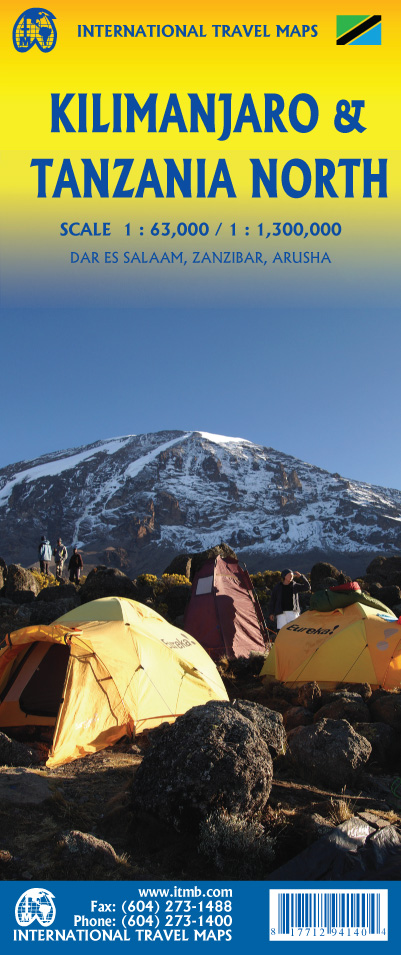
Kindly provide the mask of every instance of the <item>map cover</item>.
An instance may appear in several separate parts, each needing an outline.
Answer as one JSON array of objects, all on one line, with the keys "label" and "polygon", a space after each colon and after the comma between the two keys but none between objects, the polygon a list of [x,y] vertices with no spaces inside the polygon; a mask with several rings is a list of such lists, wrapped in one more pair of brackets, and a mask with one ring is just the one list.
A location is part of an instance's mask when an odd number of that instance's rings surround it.
[{"label": "map cover", "polygon": [[[2,86],[1,220],[0,233],[2,377],[1,467],[119,435],[200,428],[218,436],[235,435],[382,488],[399,488],[399,453],[397,432],[400,283],[399,234],[401,177],[399,145],[399,6],[392,0],[364,14],[331,2],[272,4],[155,2],[151,4],[55,1],[54,6],[24,8],[17,0],[8,0],[1,10]],[[147,879],[98,882],[92,879],[33,882],[29,870],[15,881],[4,854],[0,861],[5,896],[2,941],[7,951],[23,945],[130,944],[230,944],[237,952],[246,945],[335,940],[397,941],[398,881],[313,883],[294,876],[286,883],[233,876],[227,881],[195,879],[190,883],[149,869]]]}]

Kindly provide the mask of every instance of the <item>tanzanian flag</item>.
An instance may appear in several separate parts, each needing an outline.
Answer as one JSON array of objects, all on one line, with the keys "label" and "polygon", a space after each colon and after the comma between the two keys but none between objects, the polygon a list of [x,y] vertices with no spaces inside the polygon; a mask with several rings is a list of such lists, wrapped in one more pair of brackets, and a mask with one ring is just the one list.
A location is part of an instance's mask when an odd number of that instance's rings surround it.
[{"label": "tanzanian flag", "polygon": [[337,18],[337,45],[381,45],[381,15],[339,15]]}]

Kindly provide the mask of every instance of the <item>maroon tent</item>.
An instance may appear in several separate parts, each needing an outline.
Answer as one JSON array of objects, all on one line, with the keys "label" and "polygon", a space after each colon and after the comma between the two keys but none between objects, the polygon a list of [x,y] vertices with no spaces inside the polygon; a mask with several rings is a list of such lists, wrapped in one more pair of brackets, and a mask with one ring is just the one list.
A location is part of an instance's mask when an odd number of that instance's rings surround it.
[{"label": "maroon tent", "polygon": [[267,636],[266,626],[248,572],[240,567],[237,561],[223,558],[219,556],[206,562],[195,576],[192,588],[192,596],[185,612],[183,629],[194,637],[208,652],[213,659],[218,659],[225,654],[228,658],[249,657],[251,652],[264,653]]}]

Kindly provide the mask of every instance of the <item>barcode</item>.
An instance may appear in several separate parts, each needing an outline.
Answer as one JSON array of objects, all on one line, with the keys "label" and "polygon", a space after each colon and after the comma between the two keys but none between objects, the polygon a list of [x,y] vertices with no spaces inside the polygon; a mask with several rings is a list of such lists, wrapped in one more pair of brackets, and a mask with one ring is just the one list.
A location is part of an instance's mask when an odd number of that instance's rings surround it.
[{"label": "barcode", "polygon": [[270,890],[270,940],[348,940],[363,940],[388,941],[387,924],[388,890],[350,890],[288,891]]}]

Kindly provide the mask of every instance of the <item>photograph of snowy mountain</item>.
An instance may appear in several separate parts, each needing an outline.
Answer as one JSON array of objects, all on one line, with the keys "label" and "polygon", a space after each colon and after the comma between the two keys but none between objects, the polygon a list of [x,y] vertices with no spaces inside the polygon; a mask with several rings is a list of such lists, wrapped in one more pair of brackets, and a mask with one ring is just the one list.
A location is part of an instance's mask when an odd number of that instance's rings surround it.
[{"label": "photograph of snowy mountain", "polygon": [[336,557],[345,568],[356,558],[370,560],[373,554],[393,552],[401,548],[401,491],[351,480],[270,448],[259,446],[245,439],[210,434],[205,432],[176,430],[120,437],[73,449],[48,454],[32,461],[26,461],[0,469],[0,521],[1,557],[27,566],[37,559],[37,545],[42,533],[55,541],[60,534],[69,548],[76,544],[86,552],[86,566],[108,562],[133,575],[145,571],[160,573],[177,554],[205,550],[225,540],[252,571],[280,566],[290,556],[307,570],[315,559]]}]

